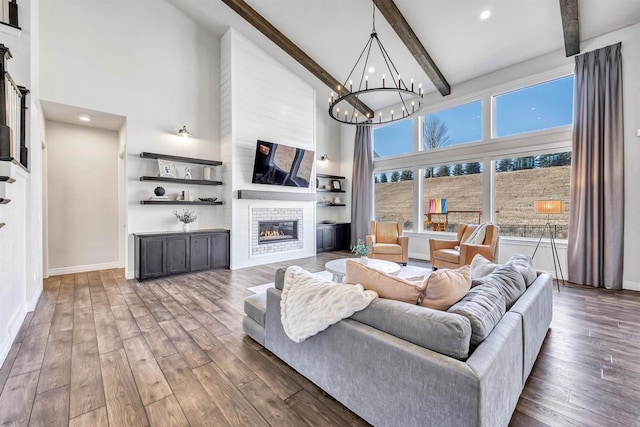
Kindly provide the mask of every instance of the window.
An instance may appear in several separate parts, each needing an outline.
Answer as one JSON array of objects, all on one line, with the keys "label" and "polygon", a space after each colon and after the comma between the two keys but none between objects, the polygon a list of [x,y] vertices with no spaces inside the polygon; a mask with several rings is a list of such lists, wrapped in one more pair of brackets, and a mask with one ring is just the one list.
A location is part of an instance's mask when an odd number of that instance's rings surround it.
[{"label": "window", "polygon": [[574,76],[565,77],[499,95],[494,97],[495,109],[495,124],[494,137],[501,137],[548,129],[572,124],[573,94],[573,86]]},{"label": "window", "polygon": [[482,140],[482,101],[478,100],[473,102],[437,112],[427,115],[422,118],[422,144],[424,150],[429,150],[454,145]]},{"label": "window", "polygon": [[382,127],[374,128],[373,134],[374,154],[374,158],[384,157],[405,154],[413,152],[413,120],[405,120]]},{"label": "window", "polygon": [[470,163],[447,165],[425,168],[420,171],[423,177],[424,231],[456,232],[458,223],[480,223],[482,216],[482,162],[470,162]]},{"label": "window", "polygon": [[413,209],[414,205],[413,188],[414,172],[410,169],[388,172],[374,174],[375,202],[375,215],[377,221],[398,221],[403,223],[404,230],[412,231],[414,227],[413,220]]},{"label": "window", "polygon": [[515,158],[507,158],[496,161],[495,191],[496,195],[496,221],[500,228],[500,235],[505,236],[511,236],[537,238],[541,235],[543,227],[547,220],[546,215],[535,213],[534,204],[535,200],[563,200],[565,205],[565,213],[550,215],[550,222],[554,225],[557,239],[566,239],[568,232],[571,152],[567,152]]}]

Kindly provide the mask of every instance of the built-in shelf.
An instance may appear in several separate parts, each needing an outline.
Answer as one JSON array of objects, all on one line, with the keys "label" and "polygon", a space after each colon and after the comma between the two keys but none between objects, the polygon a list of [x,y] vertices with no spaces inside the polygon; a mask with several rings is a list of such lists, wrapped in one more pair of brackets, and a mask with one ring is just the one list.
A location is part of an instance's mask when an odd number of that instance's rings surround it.
[{"label": "built-in shelf", "polygon": [[336,204],[332,203],[328,204],[318,203],[317,206],[320,207],[343,207],[347,205],[345,204]]},{"label": "built-in shelf", "polygon": [[345,193],[345,190],[341,190],[327,189],[316,189],[317,192],[326,192],[341,193]]},{"label": "built-in shelf", "polygon": [[15,179],[8,176],[0,176],[0,182],[14,183],[15,181]]},{"label": "built-in shelf", "polygon": [[11,199],[1,198],[0,199],[0,204],[7,204],[11,202]]},{"label": "built-in shelf", "polygon": [[204,180],[189,179],[175,178],[166,177],[148,176],[141,176],[139,181],[156,181],[176,183],[192,185],[202,185],[217,186],[222,185],[222,181]]},{"label": "built-in shelf", "polygon": [[169,160],[179,162],[185,163],[189,163],[213,166],[218,166],[222,165],[222,162],[214,160],[210,160],[197,158],[184,157],[180,156],[168,155],[155,153],[145,152],[140,153],[140,158]]},{"label": "built-in shelf", "polygon": [[315,175],[317,178],[332,179],[342,180],[347,179],[343,176],[339,176],[335,175],[323,174],[319,173]]},{"label": "built-in shelf", "polygon": [[144,200],[139,202],[142,204],[149,205],[221,205],[224,203],[220,201],[192,201],[170,200]]}]

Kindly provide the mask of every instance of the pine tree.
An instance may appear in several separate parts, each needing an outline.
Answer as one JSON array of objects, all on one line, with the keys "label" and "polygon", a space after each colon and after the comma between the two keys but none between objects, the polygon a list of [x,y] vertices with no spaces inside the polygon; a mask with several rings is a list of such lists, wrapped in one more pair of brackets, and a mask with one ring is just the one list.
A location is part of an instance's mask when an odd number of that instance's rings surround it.
[{"label": "pine tree", "polygon": [[453,169],[453,175],[456,176],[464,175],[465,173],[464,169],[462,164],[456,164]]},{"label": "pine tree", "polygon": [[439,177],[443,177],[450,176],[451,174],[451,169],[449,166],[445,165],[446,166],[440,166],[437,171],[436,176]]},{"label": "pine tree", "polygon": [[380,178],[379,176],[381,175],[377,174],[374,174],[374,183],[376,184],[380,182]]},{"label": "pine tree", "polygon": [[424,178],[430,178],[434,176],[433,173],[433,168],[425,168],[424,171]]},{"label": "pine tree", "polygon": [[381,175],[380,173],[380,183],[386,183],[388,182],[388,178],[386,173],[382,173]]},{"label": "pine tree", "polygon": [[395,172],[392,172],[390,181],[393,182],[399,182],[401,177],[400,173],[397,171],[393,171]]},{"label": "pine tree", "polygon": [[514,159],[512,158],[508,158],[506,159],[498,160],[497,163],[496,167],[496,171],[501,172],[505,172],[512,171],[514,168]]},{"label": "pine tree", "polygon": [[472,162],[470,163],[466,163],[464,166],[464,170],[466,175],[476,174],[481,173],[481,166],[480,162]]},{"label": "pine tree", "polygon": [[400,178],[403,181],[408,181],[413,180],[414,174],[413,175],[413,170],[403,170]]}]

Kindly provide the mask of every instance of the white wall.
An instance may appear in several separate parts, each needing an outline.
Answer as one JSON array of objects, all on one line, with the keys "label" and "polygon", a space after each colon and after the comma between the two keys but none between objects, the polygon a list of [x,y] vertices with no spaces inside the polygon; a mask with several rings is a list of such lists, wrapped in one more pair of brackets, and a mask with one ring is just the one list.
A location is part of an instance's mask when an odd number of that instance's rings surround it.
[{"label": "white wall", "polygon": [[[227,207],[227,221],[231,226],[232,239],[231,268],[237,268],[315,255],[315,217],[313,201],[297,202],[247,200],[234,198],[236,190],[251,190],[281,192],[314,193],[314,188],[277,187],[251,183],[257,139],[269,141],[315,151],[315,90],[232,28],[222,38],[222,73],[221,77],[223,122],[222,139],[222,159],[226,164],[224,180],[232,184],[227,186],[226,198],[232,198],[230,215]],[[250,208],[255,207],[265,207],[304,208],[303,249],[266,256],[252,256],[250,250]]]},{"label": "white wall", "polygon": [[119,259],[118,214],[118,151],[119,141],[118,132],[51,121],[46,121],[48,181],[49,275],[120,267]]},{"label": "white wall", "polygon": [[[41,63],[40,70],[42,99],[59,103],[126,116],[127,224],[127,277],[133,277],[133,232],[177,230],[180,225],[171,214],[174,207],[141,205],[140,201],[152,195],[155,183],[139,181],[139,176],[156,173],[156,162],[139,158],[140,152],[147,151],[218,160],[220,155],[219,142],[219,39],[207,32],[165,1],[152,0],[92,2],[77,0],[58,0],[41,2]],[[210,228],[220,226],[220,206],[198,207],[200,216],[195,228]],[[218,198],[220,189],[192,186],[191,191],[199,195]],[[191,139],[178,138],[175,133],[184,124],[196,137]],[[163,185],[171,195],[185,188],[179,185]],[[194,168],[194,179],[201,173],[200,168]]]}]

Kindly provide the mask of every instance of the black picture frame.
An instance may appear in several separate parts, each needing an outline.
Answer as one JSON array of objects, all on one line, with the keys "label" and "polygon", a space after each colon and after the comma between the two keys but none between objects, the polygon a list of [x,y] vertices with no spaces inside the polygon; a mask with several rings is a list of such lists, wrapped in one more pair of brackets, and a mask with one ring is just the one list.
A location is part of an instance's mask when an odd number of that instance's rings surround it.
[{"label": "black picture frame", "polygon": [[340,180],[331,180],[331,189],[334,190],[342,190],[341,184]]}]

